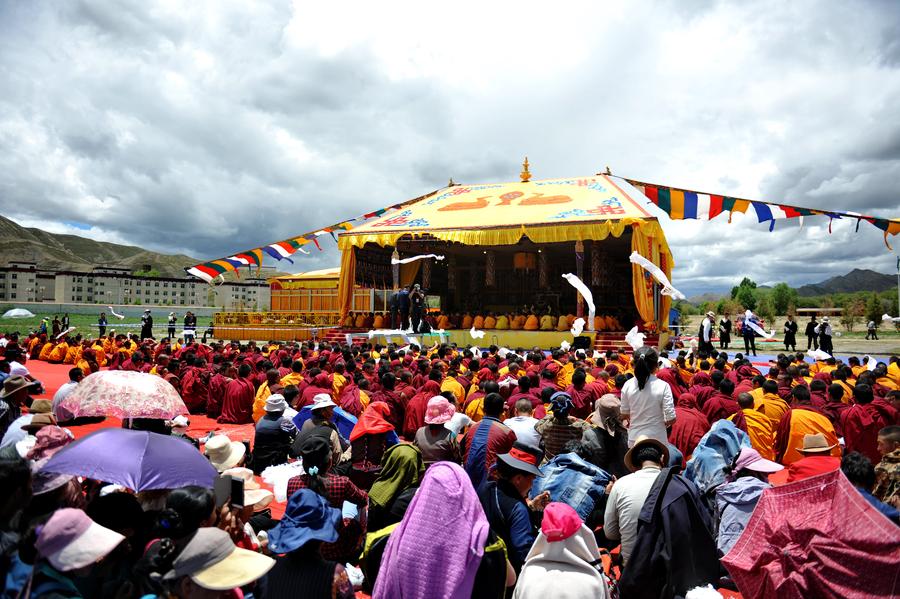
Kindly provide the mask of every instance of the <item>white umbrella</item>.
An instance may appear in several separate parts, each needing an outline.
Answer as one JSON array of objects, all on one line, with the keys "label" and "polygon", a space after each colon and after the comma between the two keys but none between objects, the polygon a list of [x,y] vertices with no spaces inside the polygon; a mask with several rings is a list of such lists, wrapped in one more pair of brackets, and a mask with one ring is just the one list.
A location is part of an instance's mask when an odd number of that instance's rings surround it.
[{"label": "white umbrella", "polygon": [[15,308],[7,311],[3,314],[2,318],[30,318],[36,315],[26,309],[19,308]]},{"label": "white umbrella", "polygon": [[188,410],[178,392],[171,384],[158,376],[132,371],[99,371],[88,376],[79,383],[73,392],[64,399],[60,407],[77,417],[84,416],[106,416],[120,418],[144,418],[171,419],[179,415],[188,414]]}]

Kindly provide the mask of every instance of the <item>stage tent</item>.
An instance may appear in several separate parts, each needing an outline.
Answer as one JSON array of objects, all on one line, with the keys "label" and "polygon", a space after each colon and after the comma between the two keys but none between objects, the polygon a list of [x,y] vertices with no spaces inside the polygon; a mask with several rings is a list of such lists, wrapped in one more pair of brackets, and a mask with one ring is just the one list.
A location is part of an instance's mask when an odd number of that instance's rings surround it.
[{"label": "stage tent", "polygon": [[[515,245],[525,238],[536,244],[605,240],[610,237],[618,238],[628,231],[631,236],[631,248],[658,265],[670,279],[674,262],[663,231],[657,220],[644,209],[651,203],[640,191],[622,179],[599,174],[586,177],[471,185],[454,184],[426,196],[396,212],[339,235],[338,244],[342,252],[338,294],[342,320],[351,310],[354,284],[363,282],[357,280],[357,252],[365,252],[367,247],[396,248],[399,241],[420,238],[486,248]],[[656,322],[660,329],[666,328],[666,318],[657,315],[668,315],[671,301],[668,296],[658,295],[660,305],[654,307],[655,281],[640,267],[629,263],[626,256],[622,264],[609,265],[615,268],[632,268],[632,290],[637,313],[645,323]]]}]

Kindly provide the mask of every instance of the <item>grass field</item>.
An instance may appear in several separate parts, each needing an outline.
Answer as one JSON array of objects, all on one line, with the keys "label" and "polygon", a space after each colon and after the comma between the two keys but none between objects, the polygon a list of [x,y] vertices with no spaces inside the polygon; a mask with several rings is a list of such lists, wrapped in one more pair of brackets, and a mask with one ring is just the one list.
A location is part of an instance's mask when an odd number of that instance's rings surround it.
[{"label": "grass field", "polygon": [[[21,334],[27,334],[39,328],[42,318],[48,318],[48,330],[50,330],[52,320],[56,313],[37,313],[35,317],[20,319],[0,318],[0,332],[10,333],[17,331]],[[96,315],[70,314],[70,326],[76,327],[75,334],[96,335],[98,331],[97,320],[100,311],[99,309]],[[139,332],[140,318],[136,317],[127,317],[121,320],[112,316],[106,310],[108,323],[107,334],[110,329],[115,329],[119,333]],[[157,338],[166,336],[168,311],[154,310],[154,333]],[[198,333],[200,333],[210,325],[211,317],[198,317],[197,322]],[[180,317],[176,329],[176,334],[180,336],[182,329],[182,321]],[[63,314],[58,314],[61,320]],[[178,312],[183,316],[184,312]]]}]

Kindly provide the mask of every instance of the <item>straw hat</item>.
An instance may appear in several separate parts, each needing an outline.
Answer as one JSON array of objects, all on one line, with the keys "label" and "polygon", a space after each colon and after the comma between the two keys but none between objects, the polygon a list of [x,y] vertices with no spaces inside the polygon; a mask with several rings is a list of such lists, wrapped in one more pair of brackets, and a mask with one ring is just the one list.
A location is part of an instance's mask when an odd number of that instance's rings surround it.
[{"label": "straw hat", "polygon": [[0,391],[0,398],[5,398],[10,396],[21,390],[35,385],[35,382],[30,381],[23,376],[15,375],[16,376],[11,376],[4,381],[2,393]]},{"label": "straw hat", "polygon": [[640,470],[640,465],[633,462],[633,454],[642,447],[650,446],[655,447],[661,451],[663,456],[663,464],[668,464],[670,457],[670,453],[667,445],[655,439],[642,435],[636,441],[632,447],[627,452],[624,458],[625,465],[633,472]]},{"label": "straw hat", "polygon": [[51,400],[45,399],[34,399],[28,411],[33,414],[50,414],[52,411],[52,404]]},{"label": "straw hat", "polygon": [[829,445],[825,435],[821,433],[817,433],[804,435],[802,447],[796,449],[801,453],[808,454],[830,453],[832,449],[837,446],[833,444]]},{"label": "straw hat", "polygon": [[245,446],[239,442],[233,442],[225,435],[213,435],[207,442],[204,449],[205,454],[217,471],[221,472],[237,465],[243,459],[246,452]]}]

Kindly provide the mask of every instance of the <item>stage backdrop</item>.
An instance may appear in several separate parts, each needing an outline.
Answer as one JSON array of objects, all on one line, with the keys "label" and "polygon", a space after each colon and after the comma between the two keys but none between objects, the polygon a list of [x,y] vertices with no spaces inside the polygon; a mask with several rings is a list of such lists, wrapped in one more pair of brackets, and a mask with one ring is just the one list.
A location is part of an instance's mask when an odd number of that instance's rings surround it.
[{"label": "stage backdrop", "polygon": [[[338,244],[343,253],[339,291],[342,319],[351,310],[352,292],[355,280],[355,250],[371,243],[384,247],[394,247],[402,236],[418,237],[426,235],[441,240],[476,246],[513,245],[525,236],[537,244],[584,240],[604,240],[609,236],[620,237],[628,227],[632,232],[632,248],[656,264],[671,278],[673,259],[658,220],[643,210],[649,199],[625,180],[615,180],[602,174],[590,177],[472,185],[453,185],[424,197],[385,217],[339,235]],[[653,279],[639,266],[632,265],[634,302],[644,322],[657,321],[653,308]],[[660,314],[668,315],[671,299],[662,295]],[[657,325],[665,327],[667,318],[663,318]]]}]

